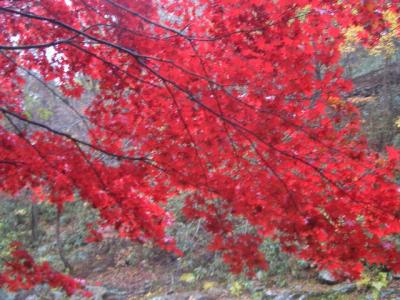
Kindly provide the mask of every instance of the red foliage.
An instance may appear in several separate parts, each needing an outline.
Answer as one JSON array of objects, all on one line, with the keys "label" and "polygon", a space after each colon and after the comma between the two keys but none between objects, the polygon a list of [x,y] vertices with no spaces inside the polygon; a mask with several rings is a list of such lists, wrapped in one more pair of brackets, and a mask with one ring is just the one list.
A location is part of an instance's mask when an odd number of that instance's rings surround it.
[{"label": "red foliage", "polygon": [[51,288],[60,287],[70,296],[78,291],[89,298],[92,295],[87,291],[82,290],[84,287],[81,282],[68,276],[58,273],[51,268],[47,262],[40,264],[36,264],[31,256],[26,251],[22,249],[20,243],[14,243],[12,246],[11,260],[7,261],[4,265],[4,269],[2,273],[0,273],[0,288],[6,287],[11,291],[15,292],[21,289],[30,289],[39,284],[48,284]]},{"label": "red foliage", "polygon": [[[184,205],[187,218],[202,218],[215,238],[211,248],[226,253],[224,257],[237,272],[267,266],[257,249],[265,235],[279,240],[285,250],[351,277],[358,277],[364,262],[383,264],[400,272],[399,255],[388,237],[399,232],[399,194],[393,178],[398,165],[398,151],[390,148],[388,161],[368,149],[365,139],[359,135],[360,119],[356,108],[339,99],[351,88],[351,83],[342,78],[339,47],[344,38],[340,30],[352,25],[364,26],[369,35],[362,38],[372,44],[385,28],[382,12],[386,9],[399,10],[399,1],[328,1],[324,0],[228,1],[71,0],[9,1],[1,1],[0,64],[0,109],[3,119],[0,128],[0,189],[14,193],[27,186],[45,191],[50,201],[60,207],[78,191],[82,199],[98,209],[104,226],[113,226],[121,236],[136,240],[151,240],[167,250],[180,252],[164,231],[172,220],[162,207],[167,199],[184,191],[193,192]],[[23,112],[23,95],[21,86],[24,70],[33,71],[46,81],[55,81],[64,95],[79,102],[84,89],[76,76],[95,79],[98,92],[81,117],[89,124],[86,141],[29,119]],[[236,236],[232,216],[246,219],[257,234]],[[35,133],[15,130],[10,121],[30,124]],[[99,159],[100,152],[108,159]]]}]

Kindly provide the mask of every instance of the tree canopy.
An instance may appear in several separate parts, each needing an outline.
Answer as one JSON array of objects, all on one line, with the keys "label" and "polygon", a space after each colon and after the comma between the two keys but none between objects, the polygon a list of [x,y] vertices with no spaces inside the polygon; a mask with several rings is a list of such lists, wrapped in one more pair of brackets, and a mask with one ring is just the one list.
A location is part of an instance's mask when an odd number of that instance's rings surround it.
[{"label": "tree canopy", "polygon": [[[267,263],[257,248],[266,236],[280,241],[284,250],[329,269],[344,277],[358,277],[365,263],[383,265],[400,272],[399,254],[391,236],[399,232],[400,218],[399,191],[394,180],[398,169],[399,151],[387,148],[387,158],[369,149],[366,140],[360,133],[359,111],[343,98],[352,90],[352,83],[344,77],[339,61],[346,28],[358,26],[357,38],[365,45],[372,45],[393,27],[384,17],[385,12],[399,13],[399,1],[369,0],[326,1],[322,0],[231,1],[99,0],[59,0],[19,1],[5,0],[0,5],[0,190],[13,194],[30,187],[35,198],[53,203],[60,209],[77,195],[99,211],[101,222],[93,224],[92,241],[102,238],[97,228],[112,226],[123,239],[150,241],[167,250],[182,254],[166,231],[174,217],[165,210],[165,203],[174,195],[187,194],[183,210],[187,218],[204,220],[206,229],[214,236],[209,249],[221,252],[233,272],[253,272],[257,268],[267,268]],[[27,113],[24,84],[29,75],[50,91],[60,107],[82,123],[82,132],[71,132]],[[47,265],[36,265],[19,245],[15,245],[14,258],[0,277],[0,286],[18,287],[18,276],[26,276],[32,283],[52,280],[59,284],[70,279],[60,274],[55,277]],[[234,229],[240,219],[246,221],[254,229],[249,233],[239,233]]]}]

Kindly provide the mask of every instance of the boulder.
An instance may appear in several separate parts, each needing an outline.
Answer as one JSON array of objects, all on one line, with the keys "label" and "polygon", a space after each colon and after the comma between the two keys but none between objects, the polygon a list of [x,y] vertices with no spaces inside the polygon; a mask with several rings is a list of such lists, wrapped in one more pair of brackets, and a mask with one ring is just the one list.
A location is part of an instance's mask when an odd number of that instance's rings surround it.
[{"label": "boulder", "polygon": [[151,298],[151,300],[213,300],[217,298],[215,298],[210,296],[210,295],[198,292],[188,292],[184,293],[179,293],[171,295],[164,295]]},{"label": "boulder", "polygon": [[355,291],[356,291],[357,287],[358,286],[354,283],[350,283],[346,284],[342,284],[337,286],[333,288],[333,292],[339,293],[340,294],[344,294],[351,293]]},{"label": "boulder", "polygon": [[324,284],[328,284],[330,285],[337,284],[338,282],[338,280],[336,278],[330,271],[326,270],[323,270],[318,273],[318,278],[317,276],[318,281]]}]

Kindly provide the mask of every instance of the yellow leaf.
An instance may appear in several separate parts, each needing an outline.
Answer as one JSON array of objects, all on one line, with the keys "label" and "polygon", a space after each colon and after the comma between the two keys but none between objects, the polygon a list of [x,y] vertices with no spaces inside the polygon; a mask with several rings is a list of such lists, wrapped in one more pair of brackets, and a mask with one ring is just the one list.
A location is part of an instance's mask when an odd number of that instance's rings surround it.
[{"label": "yellow leaf", "polygon": [[208,290],[215,287],[216,286],[216,282],[208,281],[207,281],[203,283],[203,288],[204,290]]},{"label": "yellow leaf", "polygon": [[234,282],[233,282],[229,290],[232,295],[235,296],[240,296],[242,294],[242,290],[243,288],[240,282],[236,281]]},{"label": "yellow leaf", "polygon": [[194,274],[192,273],[185,273],[181,275],[179,279],[180,281],[189,283],[193,283],[195,280],[196,279]]}]

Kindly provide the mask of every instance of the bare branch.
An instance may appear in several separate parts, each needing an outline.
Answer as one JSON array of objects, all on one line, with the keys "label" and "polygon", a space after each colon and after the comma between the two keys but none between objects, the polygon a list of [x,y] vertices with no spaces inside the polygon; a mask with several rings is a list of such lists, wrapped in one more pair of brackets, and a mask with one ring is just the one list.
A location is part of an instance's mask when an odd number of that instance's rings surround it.
[{"label": "bare branch", "polygon": [[40,123],[36,121],[30,120],[25,117],[1,107],[0,106],[0,111],[5,115],[11,116],[19,120],[34,126],[39,127],[48,131],[56,135],[61,136],[71,141],[88,147],[94,150],[102,153],[106,155],[117,159],[135,161],[140,161],[149,162],[150,160],[145,157],[136,157],[126,156],[110,152],[95,145],[81,140],[74,137],[67,133],[62,132],[54,129],[44,124]]}]

